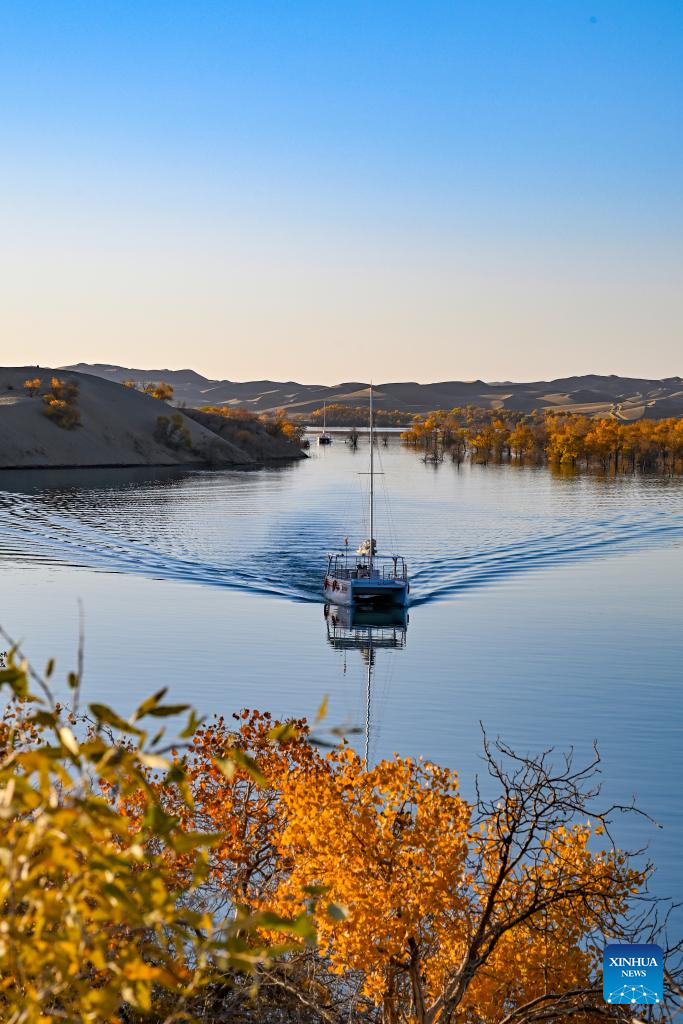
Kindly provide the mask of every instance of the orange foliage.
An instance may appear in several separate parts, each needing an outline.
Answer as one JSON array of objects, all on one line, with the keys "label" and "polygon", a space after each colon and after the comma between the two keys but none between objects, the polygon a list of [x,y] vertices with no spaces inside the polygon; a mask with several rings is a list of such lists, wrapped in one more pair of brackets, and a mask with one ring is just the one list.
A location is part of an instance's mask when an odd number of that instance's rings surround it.
[{"label": "orange foliage", "polygon": [[[186,831],[221,835],[212,849],[203,899],[290,915],[307,906],[314,914],[318,930],[317,979],[331,998],[343,976],[359,978],[362,999],[381,1009],[386,1024],[436,1024],[451,1006],[448,1020],[495,1021],[501,1006],[515,1006],[548,992],[590,988],[599,956],[590,936],[616,926],[630,895],[644,880],[617,850],[598,851],[590,842],[603,828],[569,821],[555,792],[548,795],[542,761],[528,775],[533,782],[506,786],[506,798],[486,806],[469,804],[459,793],[456,773],[429,763],[396,757],[371,768],[345,745],[324,755],[310,742],[305,722],[275,724],[268,715],[245,711],[230,730],[222,718],[198,730],[187,753],[176,759],[193,797],[168,784],[152,788]],[[140,791],[126,800],[126,811],[134,821],[141,821],[149,797]],[[192,875],[194,853],[173,861],[180,885]]]},{"label": "orange foliage", "polygon": [[403,441],[411,445],[450,450],[454,459],[459,459],[468,451],[474,460],[487,462],[492,456],[499,460],[506,456],[522,461],[547,459],[550,464],[587,468],[596,467],[606,471],[658,470],[671,473],[683,471],[683,418],[624,422],[615,417],[591,417],[579,414],[547,412],[543,415],[524,416],[509,410],[490,411],[468,407],[416,416],[410,429],[401,435]]},{"label": "orange foliage", "polygon": [[54,376],[50,383],[51,390],[44,393],[42,397],[44,405],[43,413],[63,429],[73,429],[80,424],[80,413],[77,407],[79,392],[79,385],[75,382],[68,382]]},{"label": "orange foliage", "polygon": [[[160,401],[170,401],[173,396],[174,390],[172,385],[163,381],[161,382],[145,384],[142,390],[144,394],[147,394]],[[124,382],[124,386],[129,386],[129,382]]]}]

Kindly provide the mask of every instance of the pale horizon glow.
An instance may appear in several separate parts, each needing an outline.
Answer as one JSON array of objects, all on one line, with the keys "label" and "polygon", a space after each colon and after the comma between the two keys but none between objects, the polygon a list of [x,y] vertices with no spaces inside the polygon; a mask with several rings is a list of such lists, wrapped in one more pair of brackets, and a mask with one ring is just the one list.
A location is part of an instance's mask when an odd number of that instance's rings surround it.
[{"label": "pale horizon glow", "polygon": [[352,380],[440,380],[531,381],[588,373],[657,378],[681,375],[683,311],[683,7],[666,0],[647,10],[636,0],[608,0],[559,6],[535,0],[512,5],[496,0],[483,9],[452,2],[349,4],[337,10],[304,1],[290,9],[277,4],[147,4],[141,9],[66,0],[53,8],[30,2],[0,10],[0,95],[3,101],[3,160],[0,166],[0,362],[5,365],[95,362],[154,369],[193,369],[209,378],[331,384]]}]

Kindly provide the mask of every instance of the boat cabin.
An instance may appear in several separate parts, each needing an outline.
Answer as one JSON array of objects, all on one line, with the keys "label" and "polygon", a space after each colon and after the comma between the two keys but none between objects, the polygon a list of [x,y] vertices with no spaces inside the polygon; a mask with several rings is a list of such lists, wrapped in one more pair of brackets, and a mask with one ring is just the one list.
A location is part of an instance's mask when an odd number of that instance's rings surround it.
[{"label": "boat cabin", "polygon": [[403,557],[396,555],[380,555],[374,554],[371,562],[367,554],[360,554],[346,551],[329,553],[326,576],[338,580],[390,580],[407,582],[407,567]]}]

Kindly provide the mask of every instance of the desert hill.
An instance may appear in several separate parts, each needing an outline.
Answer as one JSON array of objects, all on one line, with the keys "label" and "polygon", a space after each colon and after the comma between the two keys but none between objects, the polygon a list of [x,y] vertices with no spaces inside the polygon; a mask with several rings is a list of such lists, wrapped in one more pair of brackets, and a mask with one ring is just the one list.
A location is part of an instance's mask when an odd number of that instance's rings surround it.
[{"label": "desert hill", "polygon": [[[391,382],[374,386],[377,407],[387,410],[400,410],[408,416],[438,409],[469,405],[495,409],[504,407],[522,412],[547,409],[569,410],[594,415],[614,415],[625,420],[683,415],[683,378],[647,379],[587,374],[547,381],[521,382],[448,381],[426,384],[411,382]],[[259,413],[284,408],[288,413],[306,415],[326,402],[358,405],[366,400],[368,384],[361,382],[347,382],[332,386],[299,384],[295,382],[210,380],[192,370],[142,369],[100,364],[78,364],[70,369],[116,381],[132,379],[140,383],[166,381],[174,386],[174,404],[191,406],[222,405],[247,408]]]},{"label": "desert hill", "polygon": [[[251,466],[271,459],[296,458],[301,454],[284,440],[270,437],[261,424],[250,423],[246,446],[235,443],[241,424],[233,424],[234,438],[227,429],[220,434],[182,412],[157,399],[91,374],[26,366],[0,369],[0,468],[116,466],[173,466],[182,465]],[[77,424],[70,428],[59,425],[61,406],[55,405],[53,417],[45,414],[47,406],[43,394],[52,393],[50,382],[54,375],[69,389],[73,384],[73,398],[68,405],[77,411]],[[23,382],[39,377],[40,383],[32,396],[27,391]],[[166,424],[158,422],[160,417],[166,417]]]}]

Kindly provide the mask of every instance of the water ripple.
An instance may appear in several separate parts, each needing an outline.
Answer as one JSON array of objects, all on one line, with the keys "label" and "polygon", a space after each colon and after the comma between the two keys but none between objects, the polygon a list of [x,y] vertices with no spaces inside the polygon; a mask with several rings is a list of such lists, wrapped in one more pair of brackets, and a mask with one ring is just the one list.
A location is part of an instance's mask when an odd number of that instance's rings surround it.
[{"label": "water ripple", "polygon": [[[129,573],[309,601],[320,601],[319,586],[326,550],[341,542],[350,525],[361,520],[363,504],[346,450],[308,461],[295,472],[180,474],[148,478],[119,473],[41,475],[17,474],[0,480],[0,559],[20,564],[64,564],[104,572]],[[398,448],[382,453],[392,492],[391,516],[379,517],[385,541],[391,531],[410,563],[413,603],[418,604],[495,583],[513,575],[632,549],[657,546],[683,540],[683,488],[680,481],[571,479],[556,481],[546,471],[519,471],[509,467],[480,468],[426,474],[413,455]]]}]

